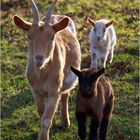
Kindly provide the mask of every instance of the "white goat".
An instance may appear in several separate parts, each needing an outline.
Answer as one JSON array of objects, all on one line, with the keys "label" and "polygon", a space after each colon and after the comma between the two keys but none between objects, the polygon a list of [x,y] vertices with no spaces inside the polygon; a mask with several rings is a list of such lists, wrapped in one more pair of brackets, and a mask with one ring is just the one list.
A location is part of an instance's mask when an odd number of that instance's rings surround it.
[{"label": "white goat", "polygon": [[90,44],[91,63],[91,67],[96,67],[94,68],[102,67],[106,68],[106,61],[110,61],[108,62],[111,63],[113,58],[114,47],[116,43],[116,35],[112,23],[113,25],[113,21],[109,21],[102,19],[104,20],[99,20],[95,22],[91,19],[89,18],[87,19],[89,23],[92,27],[93,27],[90,32],[89,34]]},{"label": "white goat", "polygon": [[[76,37],[76,33],[74,23],[69,17],[65,16],[50,16],[53,11],[57,0],[54,1],[48,11],[44,21],[40,21],[38,9],[34,1],[30,0],[32,6],[33,14],[33,23],[30,23],[24,20],[17,16],[14,16],[13,18],[15,25],[27,32],[29,45],[30,45],[29,49],[29,53],[28,62],[26,70],[27,78],[31,87],[32,93],[36,102],[38,112],[41,118],[41,129],[39,135],[39,140],[49,140],[49,131],[52,124],[52,121],[57,108],[58,104],[61,98],[61,125],[64,127],[69,127],[70,125],[68,110],[68,101],[70,90],[75,87],[77,80],[76,76],[70,69],[71,65],[80,70],[81,59],[81,55],[80,46],[78,41]],[[45,102],[45,98],[47,95],[47,102]],[[51,24],[50,22],[51,19]],[[70,19],[70,24],[69,22]]]}]

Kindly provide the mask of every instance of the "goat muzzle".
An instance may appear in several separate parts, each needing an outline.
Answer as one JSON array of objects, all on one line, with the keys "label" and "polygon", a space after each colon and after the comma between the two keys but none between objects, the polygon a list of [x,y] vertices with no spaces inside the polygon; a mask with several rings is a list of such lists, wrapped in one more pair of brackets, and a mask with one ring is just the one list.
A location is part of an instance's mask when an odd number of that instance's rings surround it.
[{"label": "goat muzzle", "polygon": [[39,67],[43,64],[44,56],[42,55],[36,55],[35,58],[35,62],[38,67]]}]

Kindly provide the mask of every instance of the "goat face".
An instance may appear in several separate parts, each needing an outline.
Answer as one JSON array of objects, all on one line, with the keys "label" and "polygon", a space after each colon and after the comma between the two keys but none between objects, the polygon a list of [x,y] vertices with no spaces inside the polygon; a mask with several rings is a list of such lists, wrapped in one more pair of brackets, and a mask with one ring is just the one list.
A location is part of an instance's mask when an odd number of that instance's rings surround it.
[{"label": "goat face", "polygon": [[104,73],[105,69],[103,68],[100,70],[96,72],[95,73],[95,69],[94,68],[82,70],[80,71],[71,66],[71,70],[78,76],[79,80],[79,87],[80,93],[81,93],[83,97],[89,97],[93,96],[94,92],[95,94],[96,85],[98,78]]},{"label": "goat face", "polygon": [[52,25],[49,24],[51,16],[51,14],[53,11],[57,0],[54,1],[50,7],[45,18],[45,20],[44,22],[40,21],[38,9],[34,1],[33,0],[29,2],[31,2],[33,13],[33,23],[30,23],[24,20],[17,16],[14,16],[13,18],[15,25],[27,32],[30,46],[30,56],[33,60],[34,64],[36,64],[37,67],[42,68],[43,68],[45,64],[49,61],[53,52],[55,39],[55,35],[58,31],[62,30],[68,26],[69,20],[67,17],[64,18],[60,21],[59,22]]},{"label": "goat face", "polygon": [[54,42],[55,32],[50,25],[41,26],[37,25],[34,25],[29,29],[28,34],[28,39],[30,46],[30,56],[34,57],[33,58],[34,65],[35,63],[37,67],[41,67],[45,65],[50,59],[51,55],[53,51],[54,45],[53,46]]},{"label": "goat face", "polygon": [[95,87],[96,82],[97,81],[93,79],[92,80],[90,76],[86,76],[86,71],[85,74],[84,72],[80,78],[79,76],[79,88],[80,92],[83,97],[91,97],[93,95],[92,88],[90,87]]},{"label": "goat face", "polygon": [[113,24],[113,21],[111,21],[107,23],[105,23],[102,21],[100,20],[95,22],[91,19],[89,18],[87,19],[89,23],[93,28],[95,36],[95,40],[98,42],[102,42],[107,28]]},{"label": "goat face", "polygon": [[96,38],[97,43],[98,42],[102,42],[105,32],[106,28],[104,24],[103,23],[99,23],[97,22],[94,27],[94,31]]},{"label": "goat face", "polygon": [[33,60],[37,67],[43,68],[44,65],[50,60],[51,56],[52,53],[54,48],[55,36],[57,32],[62,30],[67,27],[68,23],[69,23],[69,19],[66,17],[62,19],[62,20],[57,23],[53,25],[46,24],[40,21],[38,24],[32,24],[23,20],[19,17],[18,16],[14,16],[14,21],[17,26],[26,31],[27,31],[29,43],[30,45],[30,55],[33,59]]}]

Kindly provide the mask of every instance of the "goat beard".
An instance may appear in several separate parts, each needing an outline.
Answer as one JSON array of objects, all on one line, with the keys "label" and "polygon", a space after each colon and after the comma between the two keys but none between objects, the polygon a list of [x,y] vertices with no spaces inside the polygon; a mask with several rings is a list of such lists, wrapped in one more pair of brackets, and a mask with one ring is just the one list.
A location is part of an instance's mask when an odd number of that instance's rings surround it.
[{"label": "goat beard", "polygon": [[47,59],[46,57],[43,63],[39,68],[39,70],[43,70],[47,65],[53,56],[54,48],[53,46],[53,48],[48,55]]},{"label": "goat beard", "polygon": [[39,68],[39,70],[43,70],[49,62],[50,61],[50,57],[49,57],[45,59],[43,63]]}]

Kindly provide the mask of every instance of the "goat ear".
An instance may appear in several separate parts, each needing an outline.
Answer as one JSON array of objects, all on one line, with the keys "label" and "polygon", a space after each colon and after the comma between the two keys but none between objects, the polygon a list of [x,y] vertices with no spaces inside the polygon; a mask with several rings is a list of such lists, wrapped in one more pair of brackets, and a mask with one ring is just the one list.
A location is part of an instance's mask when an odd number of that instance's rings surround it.
[{"label": "goat ear", "polygon": [[64,18],[59,22],[53,25],[52,24],[52,28],[56,31],[54,32],[57,32],[64,29],[68,26],[69,22],[69,18],[66,17]]},{"label": "goat ear", "polygon": [[109,22],[106,24],[106,27],[108,27],[112,25],[113,24],[113,20]]},{"label": "goat ear", "polygon": [[19,17],[18,16],[14,16],[13,19],[15,25],[20,28],[26,31],[28,31],[30,28],[32,24],[29,22],[25,21]]},{"label": "goat ear", "polygon": [[90,25],[94,27],[95,25],[95,21],[94,21],[90,18],[88,16],[87,21]]},{"label": "goat ear", "polygon": [[101,76],[105,71],[105,68],[103,68],[101,69],[95,73],[95,74],[97,78]]},{"label": "goat ear", "polygon": [[41,16],[41,21],[45,22],[45,16],[43,16],[42,18]]},{"label": "goat ear", "polygon": [[74,74],[78,76],[79,77],[81,77],[82,73],[81,75],[81,71],[77,70],[77,69],[71,66],[70,67],[70,68]]}]

